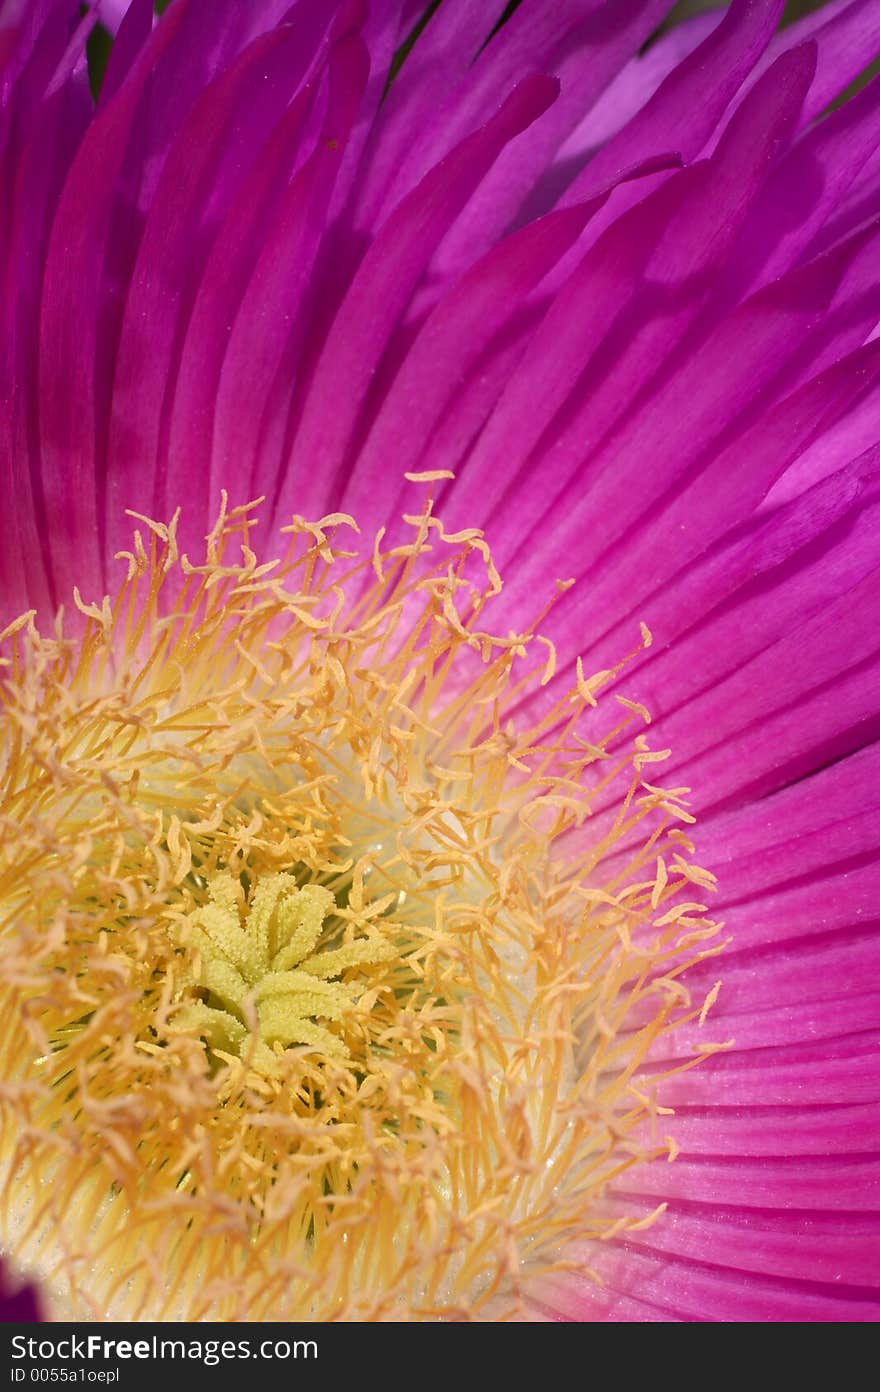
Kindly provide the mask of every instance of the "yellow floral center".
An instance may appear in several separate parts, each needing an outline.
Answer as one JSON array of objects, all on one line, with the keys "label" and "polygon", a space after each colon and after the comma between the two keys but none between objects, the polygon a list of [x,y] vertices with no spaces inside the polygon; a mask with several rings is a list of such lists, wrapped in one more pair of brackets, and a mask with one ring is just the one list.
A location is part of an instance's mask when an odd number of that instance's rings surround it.
[{"label": "yellow floral center", "polygon": [[387,960],[395,955],[394,944],[375,933],[315,953],[326,916],[336,908],[333,895],[324,887],[309,883],[300,888],[291,876],[276,873],[259,881],[242,923],[240,883],[229,874],[212,876],[207,885],[210,903],[187,917],[181,939],[198,954],[193,969],[193,986],[207,998],[183,1006],[175,1017],[176,1028],[194,1029],[216,1049],[236,1053],[261,1071],[270,1074],[278,1072],[279,1050],[295,1044],[310,1045],[325,1056],[346,1060],[348,1052],[342,1039],[317,1021],[344,1022],[357,998],[357,986],[333,980],[350,968]]},{"label": "yellow floral center", "polygon": [[226,1319],[502,1318],[526,1313],[542,1277],[566,1269],[569,1250],[620,1231],[603,1196],[627,1168],[672,1156],[649,1054],[665,1034],[706,1014],[687,992],[687,967],[719,949],[704,903],[713,878],[692,863],[684,789],[662,789],[648,775],[666,754],[648,749],[641,705],[603,692],[620,670],[575,678],[559,700],[537,702],[555,672],[556,653],[534,626],[495,636],[483,617],[501,585],[480,532],[445,533],[428,502],[402,544],[361,546],[352,518],[293,519],[287,555],[263,562],[252,545],[256,506],[222,511],[198,564],[178,553],[175,527],[141,519],[117,595],[92,603],[75,592],[79,631],[41,635],[28,614],[5,630],[0,675],[0,1102],[4,1105],[2,1219],[6,1244],[47,1282],[58,1312],[79,1317]]}]

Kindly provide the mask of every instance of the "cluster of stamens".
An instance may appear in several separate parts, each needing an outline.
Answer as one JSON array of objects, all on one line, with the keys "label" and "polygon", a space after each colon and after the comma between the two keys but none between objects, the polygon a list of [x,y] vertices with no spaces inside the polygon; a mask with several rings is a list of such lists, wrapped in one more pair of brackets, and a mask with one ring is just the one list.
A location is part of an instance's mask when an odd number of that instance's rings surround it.
[{"label": "cluster of stamens", "polygon": [[534,1281],[565,1266],[570,1244],[605,1238],[621,1224],[603,1211],[603,1194],[625,1168],[670,1153],[666,1139],[647,1140],[657,1108],[648,1055],[661,1036],[702,1013],[681,980],[691,962],[718,950],[702,900],[712,878],[692,863],[683,794],[646,781],[646,770],[663,758],[630,730],[646,713],[603,692],[620,669],[587,680],[579,665],[573,688],[529,717],[529,695],[554,675],[556,652],[534,629],[494,637],[482,615],[501,585],[479,532],[447,535],[427,504],[400,545],[344,549],[352,518],[293,519],[287,557],[264,564],[251,546],[256,507],[224,507],[199,565],[178,554],[175,528],[142,519],[117,597],[96,605],[76,596],[82,632],[41,637],[29,615],[6,630],[0,734],[4,789],[0,803],[0,1099],[5,1117],[3,1223],[21,1261],[40,1269],[65,1311],[126,1318],[501,1318],[527,1311]]}]

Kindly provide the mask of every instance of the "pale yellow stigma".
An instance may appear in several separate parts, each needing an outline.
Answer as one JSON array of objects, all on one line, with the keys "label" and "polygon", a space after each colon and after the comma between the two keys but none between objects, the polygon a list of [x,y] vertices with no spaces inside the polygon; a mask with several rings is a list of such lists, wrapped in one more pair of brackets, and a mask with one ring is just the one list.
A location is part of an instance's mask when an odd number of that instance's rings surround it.
[{"label": "pale yellow stigma", "polygon": [[577,661],[569,690],[545,701],[558,656],[533,623],[495,635],[486,618],[502,586],[481,532],[445,533],[429,502],[397,541],[362,545],[352,518],[292,519],[286,556],[261,559],[254,544],[255,505],[224,508],[198,562],[178,553],[176,526],[141,519],[117,594],[96,600],[76,593],[76,624],[44,637],[27,615],[0,635],[0,1083],[3,1241],[47,1283],[57,1312],[75,1318],[250,1320],[527,1317],[539,1281],[622,1228],[604,1200],[626,1170],[674,1154],[674,1121],[656,1125],[664,1069],[688,1066],[720,1045],[666,1046],[665,1035],[702,1025],[709,1002],[689,999],[687,967],[720,948],[705,905],[713,878],[693,863],[685,789],[660,788],[643,706],[607,691],[624,666],[588,676]]},{"label": "pale yellow stigma", "polygon": [[336,908],[333,894],[320,885],[308,884],[299,889],[291,875],[275,874],[259,880],[242,923],[241,884],[231,874],[217,874],[208,879],[209,904],[185,918],[179,940],[195,953],[192,969],[192,984],[207,999],[185,1004],[174,1014],[173,1028],[193,1031],[207,1040],[215,1050],[235,1053],[262,1073],[276,1074],[280,1051],[292,1045],[310,1046],[320,1055],[346,1061],[348,1052],[342,1038],[317,1021],[343,1022],[366,985],[332,980],[342,973],[394,957],[395,944],[375,934],[315,953],[325,919]]}]

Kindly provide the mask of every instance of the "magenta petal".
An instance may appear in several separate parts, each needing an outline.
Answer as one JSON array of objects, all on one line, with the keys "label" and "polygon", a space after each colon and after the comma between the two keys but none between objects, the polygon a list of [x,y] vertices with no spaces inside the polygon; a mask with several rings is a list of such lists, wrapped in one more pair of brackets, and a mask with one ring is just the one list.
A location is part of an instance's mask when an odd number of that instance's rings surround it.
[{"label": "magenta petal", "polygon": [[[512,234],[472,267],[435,307],[416,335],[393,382],[384,392],[383,401],[350,473],[344,500],[347,507],[394,508],[400,491],[400,473],[419,467],[419,459],[444,411],[455,410],[455,396],[484,353],[512,322],[537,310],[532,293],[573,242],[611,190],[606,190],[589,203],[548,215]],[[634,179],[651,171],[651,164],[626,171]],[[392,476],[383,465],[393,456],[400,472]]]},{"label": "magenta petal", "polygon": [[[184,334],[198,286],[198,272],[221,223],[264,142],[281,117],[304,76],[321,31],[313,32],[309,46],[301,29],[280,28],[252,43],[232,66],[206,90],[173,143],[149,213],[127,295],[116,361],[108,450],[115,467],[107,504],[123,528],[125,511],[143,491],[137,476],[128,478],[118,461],[133,460],[149,467],[154,489],[147,508],[153,516],[169,516],[179,495],[179,480],[168,455],[170,415]],[[205,514],[190,517],[193,539],[205,535]],[[146,339],[140,325],[151,323],[153,331]],[[117,532],[110,540],[115,549],[122,539]]]},{"label": "magenta petal", "polygon": [[601,147],[638,113],[672,71],[699,46],[724,18],[721,11],[712,10],[692,17],[672,27],[626,65],[564,143],[546,177],[546,184],[561,193],[594,150]]},{"label": "magenta petal", "polygon": [[[772,1167],[759,1162],[691,1161],[682,1158],[667,1171],[654,1166],[642,1168],[631,1182],[631,1193],[667,1196],[671,1199],[687,1196],[691,1201],[762,1209],[779,1207],[806,1210],[874,1211],[880,1198],[880,1166],[874,1161],[849,1157],[847,1161],[822,1157],[780,1157]],[[803,1253],[800,1271],[804,1273],[808,1265]]]},{"label": "magenta petal", "polygon": [[819,62],[816,77],[803,113],[804,126],[816,119],[846,87],[863,73],[866,55],[876,53],[880,39],[880,5],[877,0],[832,0],[781,31],[768,48],[768,57],[774,57],[792,45],[815,36],[819,50]]},{"label": "magenta petal", "polygon": [[[762,895],[759,915],[755,914],[755,905],[748,899],[726,908],[725,923],[740,948],[793,938],[802,939],[848,927],[851,922],[870,924],[874,921],[874,908],[880,884],[880,876],[875,866],[857,865],[830,869],[821,866],[807,885],[795,885]],[[875,855],[876,845],[871,844],[861,855]],[[834,828],[845,837],[847,823]]]},{"label": "magenta petal", "polygon": [[34,1287],[29,1285],[23,1286],[13,1279],[3,1263],[0,1267],[0,1323],[30,1323],[42,1320],[41,1302]]},{"label": "magenta petal", "polygon": [[[791,630],[792,625],[821,612],[834,597],[849,589],[869,574],[875,565],[874,544],[878,515],[876,503],[868,508],[855,503],[832,528],[766,574],[744,575],[739,588],[716,611],[704,614],[702,607],[712,593],[701,591],[699,571],[690,592],[684,576],[680,591],[675,581],[670,587],[670,598],[675,597],[676,611],[669,636],[671,646],[644,667],[638,682],[644,699],[653,702],[659,715],[718,682]],[[690,663],[695,679],[689,683],[684,675]],[[690,631],[674,640],[673,633],[691,625]],[[661,601],[658,618],[665,613]],[[744,550],[740,559],[745,562],[748,552]]]},{"label": "magenta petal", "polygon": [[751,0],[733,0],[722,23],[667,77],[658,90],[627,125],[598,152],[570,188],[566,199],[582,199],[613,175],[616,169],[659,149],[679,150],[686,162],[698,156],[731,99],[771,39],[781,11],[779,0],[757,5]]},{"label": "magenta petal", "polygon": [[[676,1136],[685,1153],[696,1154],[770,1156],[812,1154],[827,1156],[859,1149],[863,1137],[875,1132],[880,1121],[880,1103],[803,1110],[765,1107],[744,1114],[738,1109],[719,1106],[708,1116],[697,1109],[681,1108],[677,1114],[675,1124]],[[760,1251],[753,1254],[753,1260],[764,1261],[764,1255]],[[865,1245],[873,1246],[873,1235]]]},{"label": "magenta petal", "polygon": [[880,389],[876,384],[870,384],[840,419],[829,425],[779,480],[768,495],[762,507],[771,510],[797,496],[836,472],[857,456],[870,453],[876,441],[876,412]]},{"label": "magenta petal", "polygon": [[[814,67],[811,53],[801,51],[772,71],[732,122],[712,160],[690,173],[686,184],[678,177],[679,192],[656,194],[613,227],[587,255],[577,275],[558,298],[521,369],[472,456],[464,489],[479,490],[482,504],[490,515],[508,491],[522,517],[541,514],[547,488],[535,469],[522,469],[534,447],[551,449],[557,488],[587,459],[596,443],[650,391],[653,374],[668,368],[675,351],[704,308],[715,284],[714,268],[723,262],[742,224],[750,198],[762,182],[775,153],[794,125]],[[618,252],[625,229],[649,255],[629,306],[618,292],[612,303],[619,309],[604,344],[601,340],[605,312],[602,251]],[[527,379],[530,405],[524,420],[520,405]],[[577,326],[574,348],[564,325],[573,321]],[[573,366],[560,369],[557,359],[564,355]],[[594,306],[588,315],[580,307],[586,302]]]},{"label": "magenta petal", "polygon": [[[537,527],[549,526],[551,510],[561,511],[565,520],[554,526],[555,543],[567,552],[569,574],[583,573],[599,554],[627,532],[710,448],[716,455],[756,417],[768,395],[787,387],[785,373],[796,380],[821,354],[833,325],[824,312],[852,267],[871,254],[866,240],[849,245],[794,273],[754,297],[716,328],[699,347],[700,374],[679,370],[621,425],[591,457],[580,447],[581,474],[574,475],[576,440],[568,441],[569,459],[555,457],[557,477],[578,479],[546,502],[547,510]],[[509,599],[533,586],[541,566],[540,552],[533,550],[518,563]],[[848,372],[845,363],[803,390],[824,393],[838,390],[838,374]],[[601,529],[588,530],[583,523],[586,511],[604,518]],[[857,378],[843,388],[853,395],[859,383]],[[774,377],[767,379],[766,362],[774,361]],[[812,419],[814,432],[821,426],[821,415]],[[753,485],[747,474],[741,481],[746,489]],[[589,491],[583,489],[584,478],[590,481]],[[527,539],[520,530],[520,548]]]},{"label": "magenta petal", "polygon": [[[307,391],[293,448],[291,465],[278,502],[279,516],[293,508],[320,513],[338,487],[337,479],[372,372],[434,249],[504,145],[541,114],[557,95],[557,84],[550,78],[534,77],[523,81],[510,95],[498,113],[483,129],[468,138],[423,181],[393,214],[368,251],[331,328]],[[322,459],[323,481],[320,485],[308,461]]]},{"label": "magenta petal", "polygon": [[[588,1280],[558,1280],[546,1282],[542,1312],[562,1320],[665,1321],[690,1320],[732,1322],[845,1322],[876,1321],[878,1313],[877,1301],[837,1295],[818,1284],[802,1288],[775,1279],[748,1277],[734,1266],[644,1253],[649,1241],[643,1240],[613,1246],[602,1266],[602,1288]],[[718,1238],[719,1224],[708,1214],[702,1224],[707,1244]],[[759,1251],[764,1234],[758,1226],[745,1240]],[[635,1299],[628,1291],[638,1291],[643,1298]],[[716,1258],[724,1251],[715,1246]]]},{"label": "magenta petal", "polygon": [[[513,374],[450,499],[453,520],[458,524],[477,507],[490,514],[566,399],[621,311],[621,285],[636,285],[657,244],[695,189],[699,192],[703,171],[688,171],[672,179],[606,233],[589,252],[547,312],[517,371]],[[534,514],[525,509],[521,515],[524,520]]]},{"label": "magenta petal", "polygon": [[[876,1245],[879,1227],[876,1215],[772,1214],[742,1207],[694,1203],[674,1209],[670,1221],[632,1236],[626,1245],[649,1256],[674,1258],[670,1263],[654,1264],[653,1296],[698,1317],[699,1302],[704,1301],[704,1317],[719,1319],[874,1319],[878,1311]],[[609,1260],[609,1277],[623,1266],[619,1256]],[[704,1284],[707,1278],[716,1282],[716,1290],[708,1293]],[[845,1271],[851,1278],[848,1284],[840,1281]],[[644,1286],[637,1279],[635,1288],[644,1294]],[[646,1213],[651,1204],[641,1206]]]},{"label": "magenta petal", "polygon": [[758,1064],[735,1053],[729,1056],[719,1055],[698,1072],[669,1080],[663,1087],[664,1105],[711,1106],[722,1093],[727,1106],[754,1105],[756,1097],[760,1097],[761,1105],[793,1107],[818,1105],[867,1103],[876,1101],[876,1069],[871,1062],[875,1059],[878,1037],[876,1031],[871,1034],[861,1032],[832,1050],[824,1040],[811,1058],[798,1048],[787,1056],[784,1049],[775,1050]]},{"label": "magenta petal", "polygon": [[252,496],[263,492],[276,493],[280,476],[291,390],[308,323],[303,307],[309,288],[309,276],[319,248],[327,208],[367,72],[366,55],[359,40],[354,38],[336,47],[330,61],[330,89],[324,127],[314,149],[285,192],[275,221],[263,229],[263,241],[250,280],[232,325],[217,388],[213,441],[213,469],[218,485],[233,472]]},{"label": "magenta petal", "polygon": [[400,10],[400,0],[387,0],[381,4],[368,4],[366,0],[349,0],[339,12],[333,37],[341,39],[350,29],[359,32],[370,56],[370,74],[365,95],[342,162],[330,211],[331,220],[344,211],[345,236],[340,228],[340,236],[335,249],[337,256],[347,264],[356,262],[359,253],[349,242],[351,207],[359,185],[372,131],[383,107],[387,86],[387,76],[397,48],[408,32]]},{"label": "magenta petal", "polygon": [[[503,154],[440,249],[434,271],[447,278],[473,262],[474,255],[490,245],[515,221],[520,222],[528,209],[534,216],[547,210],[556,199],[544,197],[538,179],[579,120],[629,58],[652,33],[669,8],[666,0],[639,0],[622,6],[618,0],[608,0],[567,36],[561,56],[549,65],[560,81],[560,97],[551,110]],[[595,195],[607,184],[619,181],[625,170],[678,145],[662,143],[662,135],[643,150],[623,159],[603,177],[600,172],[590,188],[573,201],[582,202]]]},{"label": "magenta petal", "polygon": [[[478,127],[485,125],[514,85],[536,71],[554,72],[561,48],[581,24],[602,7],[602,0],[574,0],[562,7],[554,0],[535,0],[520,8],[482,49],[471,64],[462,47],[473,35],[474,25],[455,22],[452,16],[441,18],[440,38],[456,36],[455,65],[465,75],[461,81],[444,83],[444,100],[433,109],[431,121],[409,121],[406,155],[384,192],[381,206],[375,206],[375,194],[368,188],[365,196],[373,200],[365,208],[372,224],[377,217],[387,218],[394,207],[441,160]],[[503,4],[476,7],[486,24],[486,38],[503,8]],[[639,10],[655,0],[625,0],[625,10]],[[376,171],[381,184],[388,175],[380,148]],[[400,74],[404,84],[408,84],[407,63]]]},{"label": "magenta petal", "polygon": [[168,444],[168,495],[173,498],[195,474],[202,486],[199,495],[191,488],[190,505],[207,526],[209,511],[221,494],[209,486],[213,422],[222,365],[237,315],[264,240],[264,229],[273,221],[282,189],[286,189],[302,154],[302,133],[314,103],[314,90],[307,85],[290,104],[258,158],[249,178],[236,196],[220,228],[201,277],[180,356],[171,410]]},{"label": "magenta petal", "polygon": [[351,471],[343,503],[354,513],[366,505],[392,510],[400,490],[400,477],[382,467],[393,457],[400,472],[416,468],[420,454],[445,408],[453,404],[455,393],[488,344],[523,304],[529,293],[575,239],[593,209],[588,205],[552,214],[512,235],[473,268],[431,313],[417,335],[392,386],[386,391],[382,405]]},{"label": "magenta petal", "polygon": [[[589,602],[618,622],[610,645],[622,643],[621,625],[634,611],[648,616],[659,644],[667,645],[724,595],[724,587],[740,585],[783,559],[787,545],[797,545],[815,524],[832,525],[864,491],[876,468],[873,453],[803,500],[802,505],[770,521],[756,539],[743,537],[730,551],[711,554],[711,546],[750,515],[770,489],[778,474],[828,422],[838,417],[864,385],[867,375],[880,371],[880,353],[870,347],[839,364],[780,403],[754,427],[713,459],[675,494],[665,500],[662,525],[650,514],[638,531],[638,547],[622,545],[612,550],[590,586]],[[731,668],[744,658],[735,621],[729,632],[713,634],[701,632],[698,640],[710,647],[709,658],[728,656]],[[664,687],[665,676],[657,682],[658,715],[675,702],[677,683]],[[559,619],[567,626],[577,622],[586,599],[574,594]],[[670,590],[655,603],[648,595],[668,582]],[[707,569],[692,569],[694,560],[706,552]],[[825,596],[833,584],[833,570],[825,569]],[[675,530],[676,547],[669,547],[670,525]],[[763,553],[759,537],[766,538]],[[802,596],[799,611],[806,612]]]},{"label": "magenta petal", "polygon": [[99,96],[99,105],[105,106],[118,90],[152,31],[154,12],[152,0],[132,0],[131,4],[125,7],[111,51]]},{"label": "magenta petal", "polygon": [[[27,119],[33,116],[55,77],[67,75],[76,61],[76,50],[71,42],[74,36],[83,33],[76,22],[78,16],[75,7],[47,3],[18,8],[17,22],[20,27],[8,31],[14,36],[15,62],[11,62],[3,81],[11,96],[10,113],[14,112],[15,124],[22,130]],[[9,131],[3,134],[8,139]]]},{"label": "magenta petal", "polygon": [[880,141],[880,81],[874,81],[855,97],[802,137],[768,182],[743,231],[743,248],[723,290],[726,296],[739,298],[783,273],[795,263],[839,201]]},{"label": "magenta petal", "polygon": [[6,225],[6,276],[17,292],[4,303],[2,373],[3,412],[0,421],[0,508],[5,519],[4,543],[0,548],[0,589],[11,612],[22,611],[33,604],[50,607],[52,562],[46,551],[42,512],[42,493],[38,411],[34,395],[17,388],[21,381],[33,381],[37,374],[42,257],[45,253],[51,222],[64,179],[89,117],[87,95],[77,83],[63,87],[45,102],[30,124],[30,137],[9,169],[9,201],[15,212]]},{"label": "magenta petal", "polygon": [[369,146],[365,151],[358,192],[356,222],[357,227],[373,227],[387,205],[390,187],[400,188],[397,179],[401,166],[410,154],[414,136],[429,128],[432,115],[447,99],[466,73],[496,17],[486,12],[490,7],[477,4],[440,6],[432,16],[400,75],[400,80],[392,85],[372,126]]},{"label": "magenta petal", "polygon": [[130,0],[98,0],[98,13],[103,24],[115,35],[129,9]]},{"label": "magenta petal", "polygon": [[[745,805],[716,815],[709,822],[705,833],[707,854],[720,873],[731,879],[730,896],[732,903],[748,900],[778,884],[809,884],[813,873],[828,866],[845,865],[855,857],[863,859],[879,843],[877,815],[880,804],[876,781],[880,766],[880,747],[874,745],[823,770],[809,780],[787,786],[761,802],[761,815],[756,817]],[[764,942],[759,923],[749,930],[749,941]],[[853,900],[853,918],[863,916],[862,900]],[[844,895],[833,912],[845,912],[848,901]]]},{"label": "magenta petal", "polygon": [[[858,741],[858,727],[871,717],[877,672],[876,640],[866,618],[877,598],[880,572],[873,572],[728,677],[658,724],[659,737],[689,750],[689,780],[704,790],[701,801],[719,801],[744,788],[764,789],[770,779],[776,782],[798,775],[803,758],[833,758],[844,750],[848,735]],[[798,692],[794,715],[790,697],[781,697],[782,684]],[[834,707],[829,712],[827,691],[834,682]],[[673,753],[669,771],[675,769],[676,757]]]},{"label": "magenta petal", "polygon": [[114,194],[114,180],[120,170],[141,96],[152,72],[171,43],[187,11],[183,5],[170,16],[170,23],[158,27],[119,98],[94,122],[83,139],[60,200],[46,258],[42,312],[39,380],[40,394],[40,436],[43,491],[41,525],[54,531],[58,542],[53,548],[51,582],[58,597],[69,592],[68,578],[77,575],[84,588],[100,588],[104,566],[99,544],[95,470],[96,424],[90,412],[81,410],[80,401],[92,401],[95,395],[96,311],[104,268],[104,245]]}]

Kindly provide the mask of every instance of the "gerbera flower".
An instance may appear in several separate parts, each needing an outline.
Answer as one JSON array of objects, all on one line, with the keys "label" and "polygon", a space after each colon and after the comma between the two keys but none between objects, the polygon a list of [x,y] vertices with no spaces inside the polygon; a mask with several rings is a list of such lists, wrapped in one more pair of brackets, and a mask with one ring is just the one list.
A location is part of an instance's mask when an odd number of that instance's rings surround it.
[{"label": "gerbera flower", "polygon": [[[782,31],[777,0],[745,0],[659,34],[669,0],[524,0],[516,7],[345,0],[174,1],[158,21],[148,0],[81,14],[65,0],[15,0],[1,11],[3,221],[2,479],[4,643],[0,884],[3,966],[3,1224],[16,1264],[40,1273],[57,1311],[126,1318],[873,1319],[878,1314],[876,883],[876,432],[880,111],[876,81],[839,103],[877,48],[880,5],[843,0]],[[115,34],[103,80],[90,82],[84,44],[97,16]]]}]

